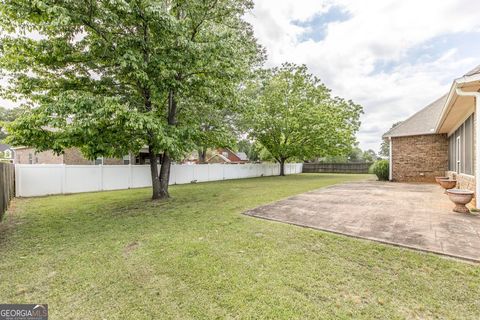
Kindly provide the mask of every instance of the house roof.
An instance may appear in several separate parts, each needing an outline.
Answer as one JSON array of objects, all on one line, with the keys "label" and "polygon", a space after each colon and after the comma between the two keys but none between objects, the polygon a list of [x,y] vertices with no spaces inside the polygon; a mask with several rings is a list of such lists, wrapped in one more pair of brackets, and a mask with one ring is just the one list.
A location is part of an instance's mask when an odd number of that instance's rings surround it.
[{"label": "house roof", "polygon": [[391,129],[383,135],[384,138],[391,137],[410,136],[417,135],[434,134],[436,125],[438,121],[447,98],[448,94],[446,94],[441,97],[428,105],[401,123],[397,126]]},{"label": "house roof", "polygon": [[247,161],[249,160],[247,154],[244,152],[237,152],[236,155],[241,161]]},{"label": "house roof", "polygon": [[216,157],[221,159],[223,161],[229,163],[231,162],[231,160],[221,154],[214,154],[213,156],[209,158],[206,162],[211,162],[212,159],[216,158]]},{"label": "house roof", "polygon": [[479,74],[480,72],[480,65],[478,66],[472,70],[465,74],[465,76],[471,76],[477,74]]},{"label": "house roof", "polygon": [[0,144],[0,152],[2,152],[8,149],[12,149],[12,148],[10,145],[6,144]]},{"label": "house roof", "polygon": [[465,92],[471,92],[480,91],[480,65],[479,65],[461,77],[454,80],[451,86],[449,94],[438,119],[435,132],[440,133],[447,133],[454,128],[457,123],[466,115],[474,111],[474,101],[471,97],[461,96],[458,95],[457,90],[460,89]]}]

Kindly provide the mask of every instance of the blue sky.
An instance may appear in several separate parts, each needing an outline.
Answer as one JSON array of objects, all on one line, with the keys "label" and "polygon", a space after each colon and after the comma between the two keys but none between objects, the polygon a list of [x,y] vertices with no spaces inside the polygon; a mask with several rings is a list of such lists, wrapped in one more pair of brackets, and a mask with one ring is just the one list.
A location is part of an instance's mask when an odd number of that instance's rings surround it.
[{"label": "blue sky", "polygon": [[305,64],[331,88],[335,94],[362,104],[365,112],[358,138],[361,148],[378,150],[382,135],[394,122],[404,119],[448,91],[453,79],[459,77],[480,64],[480,21],[478,17],[480,2],[462,0],[425,1],[411,0],[331,0],[327,1],[307,0],[255,0],[255,8],[246,19],[253,24],[256,36],[267,51],[268,57],[267,66],[274,66],[286,61]]}]

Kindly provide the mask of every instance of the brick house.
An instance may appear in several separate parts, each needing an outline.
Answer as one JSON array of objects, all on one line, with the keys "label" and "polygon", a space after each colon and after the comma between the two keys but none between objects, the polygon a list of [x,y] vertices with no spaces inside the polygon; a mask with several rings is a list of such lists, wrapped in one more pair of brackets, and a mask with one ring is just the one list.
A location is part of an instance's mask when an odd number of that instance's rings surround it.
[{"label": "brick house", "polygon": [[[13,148],[15,151],[14,163],[19,164],[56,164],[79,165],[122,165],[135,164],[140,165],[145,164],[149,164],[148,150],[145,148],[141,150],[137,155],[126,155],[122,158],[105,158],[101,157],[94,160],[89,160],[83,156],[79,149],[73,148],[66,149],[62,155],[55,155],[52,151],[36,152],[34,148],[26,147],[17,147]],[[161,155],[157,155],[157,160],[160,164]]]},{"label": "brick house", "polygon": [[211,157],[205,162],[210,163],[225,163],[240,164],[247,163],[249,160],[247,155],[243,152],[235,152],[228,148],[220,148],[215,151]]},{"label": "brick house", "polygon": [[441,97],[384,134],[382,138],[390,140],[390,180],[402,182],[434,182],[434,177],[447,175],[456,178],[458,182],[457,187],[474,191],[476,194],[480,194],[480,184],[476,185],[477,178],[480,174],[480,162],[476,161],[480,156],[480,145],[475,142],[480,139],[480,122],[476,120],[480,107],[480,66],[461,77],[454,80],[448,93]]}]

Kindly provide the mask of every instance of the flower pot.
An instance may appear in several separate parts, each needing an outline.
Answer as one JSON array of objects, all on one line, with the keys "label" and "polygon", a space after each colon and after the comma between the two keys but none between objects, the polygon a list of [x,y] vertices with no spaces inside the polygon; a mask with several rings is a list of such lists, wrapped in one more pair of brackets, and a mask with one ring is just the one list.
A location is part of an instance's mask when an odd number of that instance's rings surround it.
[{"label": "flower pot", "polygon": [[469,190],[459,189],[448,189],[450,190],[446,190],[450,200],[455,204],[453,211],[461,213],[468,213],[470,212],[468,208],[466,206],[473,198],[474,192]]},{"label": "flower pot", "polygon": [[457,181],[455,180],[451,180],[443,179],[445,180],[440,180],[438,181],[441,187],[445,189],[445,194],[448,189],[452,189],[456,187]]},{"label": "flower pot", "polygon": [[446,176],[438,176],[440,177],[435,177],[435,181],[440,184],[440,180],[447,180],[450,178]]}]

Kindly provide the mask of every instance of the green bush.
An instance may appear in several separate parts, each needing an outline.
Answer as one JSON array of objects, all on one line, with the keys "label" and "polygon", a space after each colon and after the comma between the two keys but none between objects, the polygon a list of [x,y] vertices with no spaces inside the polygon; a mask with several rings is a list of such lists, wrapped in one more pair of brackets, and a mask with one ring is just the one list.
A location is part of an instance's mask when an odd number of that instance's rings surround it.
[{"label": "green bush", "polygon": [[385,181],[389,180],[389,161],[387,160],[381,160],[377,161],[371,166],[369,171],[377,176],[379,181]]}]

